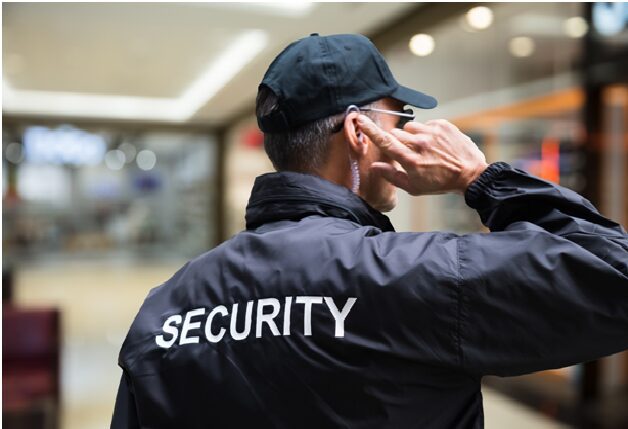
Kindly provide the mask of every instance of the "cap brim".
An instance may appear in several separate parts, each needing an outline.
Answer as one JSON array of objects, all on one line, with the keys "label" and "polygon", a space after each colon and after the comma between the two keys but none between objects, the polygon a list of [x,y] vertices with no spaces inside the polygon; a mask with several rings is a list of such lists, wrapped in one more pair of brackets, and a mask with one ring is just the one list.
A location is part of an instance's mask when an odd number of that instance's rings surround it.
[{"label": "cap brim", "polygon": [[390,96],[390,97],[403,102],[409,105],[420,108],[426,109],[430,109],[436,107],[438,103],[436,99],[433,97],[423,93],[403,86],[399,86]]}]

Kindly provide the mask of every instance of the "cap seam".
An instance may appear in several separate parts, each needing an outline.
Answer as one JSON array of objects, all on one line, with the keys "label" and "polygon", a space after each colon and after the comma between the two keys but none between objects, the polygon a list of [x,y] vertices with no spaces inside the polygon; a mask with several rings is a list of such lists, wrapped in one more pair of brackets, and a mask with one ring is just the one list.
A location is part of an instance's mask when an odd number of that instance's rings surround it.
[{"label": "cap seam", "polygon": [[[329,58],[329,62],[323,62],[323,67],[330,78],[334,79],[334,84],[338,84],[337,75],[335,69],[335,65],[333,64],[333,60],[331,54],[331,50],[328,41],[327,37],[320,37],[320,44],[323,49],[323,57]],[[329,85],[328,87],[334,100],[336,105],[334,110],[336,110],[338,106],[338,100],[337,91],[334,85]]]},{"label": "cap seam", "polygon": [[[339,90],[340,92],[338,75],[337,71],[336,62],[332,60],[332,69],[334,76],[335,81],[334,82],[333,91],[336,107],[336,109],[340,109],[342,107],[341,104]],[[332,58],[332,53],[328,38],[325,38],[330,58]]]}]

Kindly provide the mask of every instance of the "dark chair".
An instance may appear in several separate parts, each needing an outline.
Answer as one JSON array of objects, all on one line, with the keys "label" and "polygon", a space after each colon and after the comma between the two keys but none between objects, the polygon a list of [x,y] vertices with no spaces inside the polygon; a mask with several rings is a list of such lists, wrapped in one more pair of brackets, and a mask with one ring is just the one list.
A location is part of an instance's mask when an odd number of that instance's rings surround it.
[{"label": "dark chair", "polygon": [[49,308],[33,309],[16,308],[10,305],[3,305],[3,372],[2,376],[3,386],[3,423],[9,428],[58,428],[60,396],[60,314],[58,310]]}]

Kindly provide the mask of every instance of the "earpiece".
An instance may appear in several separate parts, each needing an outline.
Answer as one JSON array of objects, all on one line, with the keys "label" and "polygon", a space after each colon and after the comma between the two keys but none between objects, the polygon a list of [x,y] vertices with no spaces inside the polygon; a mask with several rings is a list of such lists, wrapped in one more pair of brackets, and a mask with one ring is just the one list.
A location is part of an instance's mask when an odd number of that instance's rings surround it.
[{"label": "earpiece", "polygon": [[361,143],[363,143],[363,134],[359,132],[357,133],[358,137],[358,141]]}]

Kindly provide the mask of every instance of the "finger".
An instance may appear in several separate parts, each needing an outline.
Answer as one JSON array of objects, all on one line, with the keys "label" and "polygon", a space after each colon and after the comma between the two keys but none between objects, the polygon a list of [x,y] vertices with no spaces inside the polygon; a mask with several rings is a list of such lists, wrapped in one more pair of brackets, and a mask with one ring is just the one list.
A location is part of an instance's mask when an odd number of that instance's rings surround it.
[{"label": "finger", "polygon": [[415,152],[422,152],[428,147],[431,137],[432,139],[431,135],[420,133],[422,134],[415,134],[411,133],[398,129],[393,129],[389,132],[395,137],[402,143],[407,146]]},{"label": "finger", "polygon": [[435,120],[430,120],[425,123],[427,125],[436,128],[440,128],[448,130],[455,129],[453,130],[458,130],[458,128],[453,124],[445,119],[433,119]]},{"label": "finger", "polygon": [[409,181],[407,173],[405,171],[396,169],[391,165],[387,163],[383,162],[373,162],[370,167],[370,170],[375,173],[380,175],[390,182],[394,185],[409,192]]},{"label": "finger", "polygon": [[367,117],[363,115],[358,115],[358,123],[361,129],[370,139],[377,146],[392,158],[398,160],[402,165],[407,162],[414,152],[396,139],[393,135],[384,131],[380,128]]},{"label": "finger", "polygon": [[431,119],[433,120],[428,120],[425,124],[429,126],[430,125],[438,125],[445,126],[451,123],[444,119]]},{"label": "finger", "polygon": [[427,134],[414,134],[401,130],[397,128],[393,128],[390,132],[395,137],[402,143],[406,145],[416,153],[421,153],[425,151],[429,146],[432,140],[432,136]]},{"label": "finger", "polygon": [[398,128],[394,128],[390,130],[390,133],[395,137],[402,143],[406,144],[412,140],[414,135],[413,134]]},{"label": "finger", "polygon": [[428,123],[424,124],[423,123],[414,121],[410,121],[404,125],[404,130],[411,133],[415,134],[420,133],[432,134],[434,132],[433,127],[427,124]]}]

